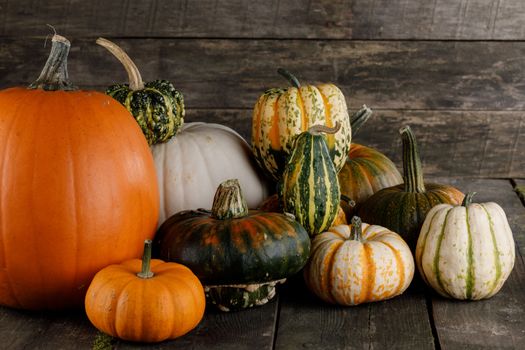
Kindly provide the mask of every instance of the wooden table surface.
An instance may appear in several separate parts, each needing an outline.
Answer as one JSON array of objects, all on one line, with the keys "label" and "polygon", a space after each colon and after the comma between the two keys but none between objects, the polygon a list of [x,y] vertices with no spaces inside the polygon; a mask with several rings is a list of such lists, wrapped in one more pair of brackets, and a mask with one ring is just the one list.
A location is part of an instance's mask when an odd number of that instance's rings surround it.
[{"label": "wooden table surface", "polygon": [[251,130],[251,110],[259,95],[267,88],[287,85],[275,72],[278,66],[286,67],[305,83],[334,82],[344,93],[351,111],[366,103],[377,113],[357,135],[356,141],[381,150],[399,166],[402,158],[398,128],[409,124],[417,135],[425,174],[445,183],[454,184],[463,191],[478,191],[476,201],[495,201],[505,208],[515,237],[517,254],[514,270],[499,294],[487,301],[461,302],[442,299],[416,280],[403,296],[387,301],[353,307],[338,307],[325,304],[309,293],[299,276],[280,288],[278,298],[264,306],[236,313],[222,313],[209,308],[199,326],[181,339],[153,345],[135,344],[102,337],[82,313],[33,313],[0,307],[0,349],[91,349],[95,343],[121,349],[411,349],[525,349],[525,208],[514,188],[525,183],[525,163],[525,2],[521,0],[398,0],[380,1],[358,0],[306,0],[284,1],[236,0],[220,1],[156,0],[152,1],[0,0],[0,87],[25,86],[37,77],[50,49],[43,44],[51,30],[44,25],[48,23],[73,42],[68,63],[70,79],[81,88],[102,91],[109,85],[127,80],[122,66],[109,54],[93,42],[101,35],[121,45],[135,61],[145,80],[170,79],[185,96],[186,121],[216,122],[232,127],[249,141]]},{"label": "wooden table surface", "polygon": [[82,311],[63,313],[35,313],[4,308],[0,308],[0,349],[90,349],[97,345],[101,348],[134,349],[351,349],[525,349],[525,269],[523,257],[525,250],[525,208],[514,187],[525,185],[525,180],[499,179],[468,179],[454,180],[443,178],[436,178],[431,180],[452,184],[464,191],[478,191],[477,202],[492,201],[499,203],[506,211],[516,242],[516,261],[513,271],[501,291],[489,300],[469,302],[447,300],[434,293],[416,279],[403,295],[391,300],[352,307],[331,306],[318,300],[306,289],[299,275],[281,287],[277,298],[264,306],[238,312],[222,313],[209,307],[202,322],[190,333],[176,340],[155,344],[138,344],[121,341],[104,336],[92,326]]}]

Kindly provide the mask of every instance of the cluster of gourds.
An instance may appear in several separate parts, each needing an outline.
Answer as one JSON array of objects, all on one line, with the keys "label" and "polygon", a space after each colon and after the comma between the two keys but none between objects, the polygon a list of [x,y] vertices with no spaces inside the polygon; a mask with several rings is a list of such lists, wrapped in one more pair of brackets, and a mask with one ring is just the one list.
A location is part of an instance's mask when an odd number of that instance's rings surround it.
[{"label": "cluster of gourds", "polygon": [[[326,302],[348,305],[387,299],[405,292],[412,280],[416,264],[424,281],[442,295],[460,299],[481,299],[497,294],[514,265],[514,242],[504,211],[495,203],[477,204],[452,186],[424,183],[416,141],[410,127],[401,128],[404,177],[387,157],[372,148],[351,143],[352,135],[373,113],[365,106],[350,118],[342,92],[334,84],[302,85],[290,72],[279,70],[294,86],[283,89],[269,89],[258,99],[253,112],[252,147],[232,129],[214,123],[184,123],[184,97],[165,79],[144,83],[137,68],[121,48],[104,39],[97,40],[122,62],[131,81],[109,87],[105,94],[78,90],[67,79],[67,56],[70,45],[66,38],[54,35],[50,55],[38,80],[27,88],[12,88],[0,91],[0,222],[0,305],[28,309],[54,309],[76,307],[84,303],[89,320],[101,331],[123,339],[152,342],[179,337],[194,328],[204,315],[205,300],[225,311],[265,304],[275,295],[275,286],[302,269],[307,287]],[[272,192],[272,181],[278,184]],[[152,253],[163,260],[152,259]]]}]

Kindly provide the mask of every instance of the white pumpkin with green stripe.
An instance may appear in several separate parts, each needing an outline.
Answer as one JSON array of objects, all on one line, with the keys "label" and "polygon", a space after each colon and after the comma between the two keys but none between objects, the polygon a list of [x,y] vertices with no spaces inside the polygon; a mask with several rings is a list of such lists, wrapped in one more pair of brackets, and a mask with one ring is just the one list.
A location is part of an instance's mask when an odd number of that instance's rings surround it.
[{"label": "white pumpkin with green stripe", "polygon": [[287,157],[291,153],[294,141],[299,134],[308,130],[311,126],[321,124],[332,128],[338,121],[342,127],[336,134],[327,136],[326,140],[329,152],[337,172],[345,165],[351,142],[351,131],[350,120],[344,96],[339,88],[333,84],[307,85],[301,85],[293,75],[285,70],[279,68],[278,72],[289,80],[293,86],[285,89],[276,88],[267,90],[258,100],[254,108],[252,126],[252,147],[258,163],[274,180],[279,180],[284,170]]},{"label": "white pumpkin with green stripe", "polygon": [[311,236],[321,233],[332,225],[338,213],[340,202],[340,191],[337,173],[328,151],[323,133],[330,134],[336,133],[341,124],[337,123],[335,129],[319,125],[312,126],[306,131],[300,134],[296,139],[292,153],[288,161],[279,186],[279,196],[285,212],[293,214],[298,222],[302,224]]},{"label": "white pumpkin with green stripe", "polygon": [[440,204],[431,209],[425,220],[417,243],[416,254],[417,267],[424,281],[440,294],[446,297],[465,300],[478,300],[492,297],[499,291],[508,277],[514,265],[515,257],[515,249],[513,236],[503,209],[497,203],[471,203],[473,194],[469,192],[461,206],[454,206],[447,204]]}]

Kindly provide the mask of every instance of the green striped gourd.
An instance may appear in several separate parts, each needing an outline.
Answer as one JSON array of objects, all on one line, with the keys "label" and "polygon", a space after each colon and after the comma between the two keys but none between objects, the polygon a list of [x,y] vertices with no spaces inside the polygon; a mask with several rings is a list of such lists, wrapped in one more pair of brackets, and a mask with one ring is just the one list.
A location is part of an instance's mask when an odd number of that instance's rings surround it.
[{"label": "green striped gourd", "polygon": [[179,212],[164,222],[159,229],[155,240],[159,250],[159,255],[163,260],[178,262],[190,268],[199,278],[204,285],[207,299],[221,310],[226,311],[245,308],[264,304],[275,295],[275,286],[289,276],[298,272],[306,264],[310,251],[310,239],[304,228],[290,216],[284,214],[249,210],[242,195],[238,180],[228,180],[220,184],[215,195],[212,210],[208,211],[203,209]]},{"label": "green striped gourd", "polygon": [[294,147],[279,185],[279,195],[285,212],[292,213],[312,236],[322,232],[331,226],[338,212],[340,199],[340,190],[336,169],[329,153],[324,134],[331,134],[336,133],[340,125],[336,124],[335,129],[319,125],[311,126],[308,131],[302,133],[296,138]]},{"label": "green striped gourd", "polygon": [[282,68],[277,71],[291,82],[292,87],[269,89],[260,96],[254,108],[252,124],[252,146],[255,157],[259,165],[271,177],[275,180],[279,180],[284,170],[288,157],[292,151],[295,138],[313,125],[320,124],[332,127],[338,122],[341,126],[338,132],[332,135],[326,135],[327,148],[338,172],[345,163],[351,142],[351,128],[345,98],[339,88],[333,84],[307,85],[301,85],[295,76]]},{"label": "green striped gourd", "polygon": [[422,224],[428,212],[436,205],[443,203],[457,205],[462,202],[464,195],[457,189],[451,186],[431,183],[424,183],[419,153],[415,137],[408,125],[400,129],[403,147],[403,156],[404,184],[386,188],[377,192],[362,204],[358,212],[363,221],[385,227],[401,235],[410,247],[414,251]]},{"label": "green striped gourd", "polygon": [[145,83],[142,80],[139,70],[126,53],[118,46],[107,39],[99,38],[96,42],[107,49],[122,63],[128,74],[129,84],[116,84],[109,87],[106,91],[107,94],[121,103],[133,116],[141,128],[147,140],[149,145],[165,142],[175,135],[183,125],[185,112],[183,99],[183,95],[174,88],[173,84],[166,80],[156,80]]},{"label": "green striped gourd", "polygon": [[442,204],[434,207],[428,214],[423,225],[416,249],[416,261],[418,269],[424,281],[441,295],[446,297],[465,300],[475,300],[489,298],[500,290],[512,270],[515,259],[515,248],[513,236],[503,209],[497,203],[472,203],[471,199],[473,194],[469,192],[461,206],[453,206],[449,204]]}]

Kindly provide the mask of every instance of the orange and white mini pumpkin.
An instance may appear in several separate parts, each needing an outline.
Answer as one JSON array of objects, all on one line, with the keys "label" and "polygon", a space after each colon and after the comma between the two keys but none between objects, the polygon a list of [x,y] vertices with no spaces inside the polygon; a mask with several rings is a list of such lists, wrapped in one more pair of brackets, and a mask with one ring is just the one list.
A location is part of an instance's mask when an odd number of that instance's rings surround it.
[{"label": "orange and white mini pumpkin", "polygon": [[331,227],[328,231],[316,236],[313,240],[311,257],[304,271],[305,282],[309,289],[320,298],[329,303],[345,305],[352,305],[388,299],[401,294],[407,289],[411,282],[414,274],[414,259],[408,246],[398,234],[380,226],[361,223],[361,218],[353,217],[351,225],[342,225]]}]

